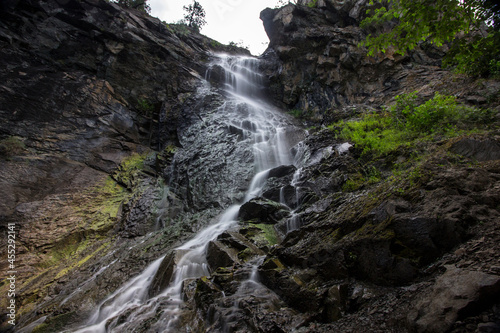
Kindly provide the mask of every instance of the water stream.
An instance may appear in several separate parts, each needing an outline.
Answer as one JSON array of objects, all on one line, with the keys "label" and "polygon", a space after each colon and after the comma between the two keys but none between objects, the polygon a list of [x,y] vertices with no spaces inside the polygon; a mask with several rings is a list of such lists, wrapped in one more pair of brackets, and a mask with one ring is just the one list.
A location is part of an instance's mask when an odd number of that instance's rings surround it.
[{"label": "water stream", "polygon": [[[240,144],[248,144],[253,150],[254,176],[249,185],[243,200],[227,209],[215,223],[200,231],[195,237],[176,249],[176,265],[169,286],[158,295],[148,299],[148,289],[163,259],[161,258],[152,263],[138,276],[132,279],[103,301],[84,327],[77,331],[78,333],[121,332],[133,331],[135,326],[131,323],[148,320],[155,323],[150,325],[149,332],[180,332],[180,319],[183,309],[183,285],[186,280],[211,275],[206,258],[206,252],[209,242],[225,231],[237,225],[238,211],[243,203],[259,195],[266,181],[269,170],[278,166],[294,164],[291,147],[297,144],[297,139],[291,139],[289,133],[298,130],[290,123],[289,118],[259,99],[262,88],[262,77],[258,70],[259,60],[249,57],[239,57],[220,55],[215,57],[206,76],[211,76],[211,70],[222,70],[225,75],[222,89],[226,99],[224,105],[217,108],[215,112],[224,113],[227,125],[242,135]],[[241,292],[254,284],[258,284],[256,276],[257,265],[255,263],[250,278],[241,286]]]}]

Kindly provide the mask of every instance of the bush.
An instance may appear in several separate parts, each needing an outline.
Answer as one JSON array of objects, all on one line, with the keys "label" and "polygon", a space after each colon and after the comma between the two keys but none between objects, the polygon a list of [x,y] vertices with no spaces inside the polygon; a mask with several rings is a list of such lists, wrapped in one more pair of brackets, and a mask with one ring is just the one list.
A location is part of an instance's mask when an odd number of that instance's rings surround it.
[{"label": "bush", "polygon": [[386,112],[379,114],[366,114],[360,120],[346,122],[342,121],[331,126],[331,128],[340,127],[339,136],[352,142],[363,149],[363,153],[370,153],[383,154],[393,151],[399,147],[411,145],[416,140],[430,140],[435,135],[455,136],[461,134],[466,130],[474,129],[479,124],[487,124],[494,120],[494,111],[489,109],[479,109],[458,104],[455,97],[442,95],[438,93],[431,99],[422,104],[418,105],[416,92],[400,95],[395,98],[396,103]]},{"label": "bush", "polygon": [[390,110],[397,125],[399,126],[404,125],[408,129],[414,131],[431,132],[439,125],[443,124],[443,122],[451,121],[456,118],[458,118],[461,110],[457,105],[456,99],[452,96],[446,96],[436,93],[434,98],[416,107],[416,93],[412,93],[412,94],[396,96],[396,106],[392,107]]},{"label": "bush", "polygon": [[342,127],[340,134],[340,136],[354,142],[355,144],[363,147],[363,153],[374,151],[381,153],[386,153],[395,149],[399,146],[404,144],[407,140],[407,133],[391,126],[393,120],[386,114],[379,115],[377,114],[369,114],[371,115],[366,115],[360,120],[348,122],[341,121],[338,125]]},{"label": "bush", "polygon": [[455,97],[442,95],[437,92],[433,98],[422,104],[417,106],[417,99],[415,91],[414,93],[396,96],[396,104],[390,108],[390,112],[393,118],[394,125],[400,128],[404,127],[408,130],[416,132],[428,133],[432,133],[437,131],[448,130],[454,127],[462,128],[466,128],[472,125],[482,123],[484,124],[493,121],[494,117],[493,111],[489,109],[479,109],[458,104]]}]

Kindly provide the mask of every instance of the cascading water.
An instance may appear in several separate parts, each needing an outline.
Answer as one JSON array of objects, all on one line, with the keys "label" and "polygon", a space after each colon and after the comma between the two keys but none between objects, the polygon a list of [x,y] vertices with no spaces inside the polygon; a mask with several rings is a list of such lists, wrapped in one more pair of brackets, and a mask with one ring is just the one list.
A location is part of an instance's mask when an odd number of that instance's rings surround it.
[{"label": "cascading water", "polygon": [[[253,149],[255,174],[244,197],[243,202],[229,207],[216,223],[202,230],[192,239],[176,249],[176,263],[169,286],[155,297],[147,298],[147,291],[158,269],[163,258],[158,259],[141,274],[122,287],[102,302],[98,309],[89,320],[86,327],[79,329],[79,333],[118,332],[134,331],[134,322],[150,321],[154,323],[149,326],[148,331],[157,332],[180,332],[183,297],[183,283],[187,280],[209,275],[210,273],[206,257],[206,252],[209,242],[225,231],[237,225],[237,216],[241,205],[259,194],[265,184],[269,170],[278,166],[294,164],[291,147],[299,142],[296,135],[289,139],[288,133],[298,131],[290,122],[288,118],[258,98],[262,89],[262,77],[258,70],[259,60],[249,57],[236,57],[221,55],[215,57],[210,69],[223,70],[225,77],[223,89],[226,99],[224,104],[213,111],[221,116],[216,120],[226,122],[225,127],[234,129],[241,137],[239,144],[247,145]],[[249,277],[247,284],[256,283],[253,277]],[[206,86],[202,91],[206,95]],[[254,275],[257,266],[253,266]]]}]

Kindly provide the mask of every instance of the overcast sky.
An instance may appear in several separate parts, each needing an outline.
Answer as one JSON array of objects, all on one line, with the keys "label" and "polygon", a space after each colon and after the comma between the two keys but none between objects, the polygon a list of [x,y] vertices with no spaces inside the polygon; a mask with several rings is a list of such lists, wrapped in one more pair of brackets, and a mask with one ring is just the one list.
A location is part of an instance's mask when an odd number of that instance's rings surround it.
[{"label": "overcast sky", "polygon": [[[265,50],[269,41],[259,17],[260,12],[267,7],[274,8],[279,1],[277,0],[198,0],[206,12],[206,18],[207,24],[201,29],[201,33],[224,44],[228,44],[232,42],[238,43],[242,42],[244,46],[248,46],[253,55],[259,55]],[[192,4],[193,0],[148,0],[152,10],[151,15],[169,23],[175,23],[183,18],[185,12],[182,6]]]}]

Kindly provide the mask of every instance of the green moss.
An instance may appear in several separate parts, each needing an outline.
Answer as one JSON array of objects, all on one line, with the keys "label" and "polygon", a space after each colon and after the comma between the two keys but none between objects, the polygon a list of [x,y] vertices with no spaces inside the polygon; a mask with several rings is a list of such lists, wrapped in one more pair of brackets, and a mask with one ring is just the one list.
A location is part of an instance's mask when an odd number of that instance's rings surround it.
[{"label": "green moss", "polygon": [[255,256],[255,252],[251,249],[249,247],[238,253],[238,258],[244,262],[246,262],[247,261]]},{"label": "green moss", "polygon": [[285,266],[276,258],[270,258],[266,260],[263,265],[264,269],[270,269],[275,270],[279,272],[283,271],[285,268]]},{"label": "green moss", "polygon": [[273,225],[267,224],[254,224],[254,226],[260,229],[263,233],[264,238],[265,238],[270,245],[273,245],[278,243],[277,235]]},{"label": "green moss", "polygon": [[154,110],[154,105],[150,102],[144,99],[140,99],[137,101],[137,105],[136,107],[140,113],[148,117],[152,117]]},{"label": "green moss", "polygon": [[73,323],[79,316],[74,312],[65,313],[48,319],[46,322],[39,325],[33,329],[32,333],[49,333],[58,332],[64,330],[68,325]]},{"label": "green moss", "polygon": [[104,181],[104,182],[90,189],[86,193],[86,200],[82,200],[74,203],[75,205],[76,215],[80,217],[80,222],[85,230],[91,230],[98,233],[104,233],[113,228],[117,220],[122,203],[130,199],[133,194],[109,176]]},{"label": "green moss", "polygon": [[143,154],[133,153],[133,154],[123,159],[121,163],[119,168],[120,172],[123,172],[128,173],[134,170],[141,169],[144,167],[144,160],[147,156],[149,154],[145,153]]},{"label": "green moss", "polygon": [[128,189],[132,189],[136,184],[140,174],[144,168],[144,161],[149,154],[150,153],[146,153],[140,154],[134,153],[126,158],[124,158],[116,172],[113,174],[113,178],[118,182],[122,184],[128,188]]},{"label": "green moss", "polygon": [[[105,249],[110,246],[110,243],[105,243],[100,246],[100,247],[90,254],[84,257],[83,258],[60,271],[56,276],[55,279],[59,279],[61,277],[65,275],[69,272],[84,265],[87,261]],[[78,253],[74,253],[74,257],[78,257]]]},{"label": "green moss", "polygon": [[167,145],[164,150],[165,153],[170,154],[174,154],[178,149],[179,148],[174,145]]},{"label": "green moss", "polygon": [[317,1],[319,0],[314,0],[307,4],[308,7],[313,8],[317,7]]},{"label": "green moss", "polygon": [[350,175],[346,182],[344,184],[342,188],[343,192],[352,192],[357,190],[361,188],[366,185],[370,185],[375,184],[381,181],[381,174],[379,170],[373,166],[363,168],[362,173],[360,172]]},{"label": "green moss", "polygon": [[0,140],[0,155],[3,155],[7,157],[13,156],[21,154],[26,151],[26,147],[24,143],[20,137],[15,136],[11,136],[4,139]]},{"label": "green moss", "polygon": [[387,228],[387,223],[382,223],[374,225],[369,223],[366,223],[360,228],[354,232],[351,236],[354,240],[363,239],[365,238],[383,240],[389,240],[394,239],[395,235],[394,230]]}]

